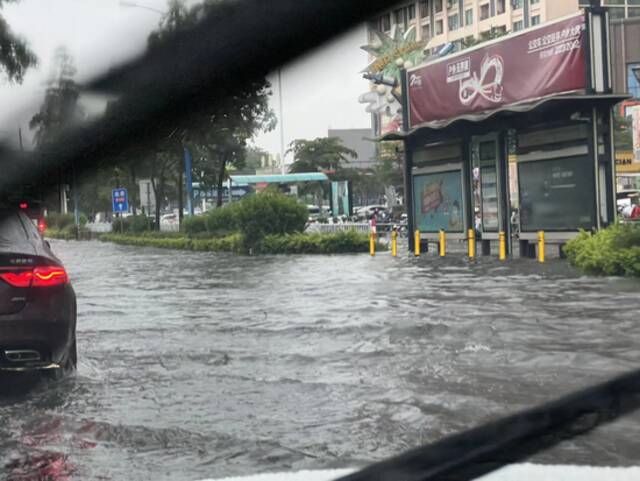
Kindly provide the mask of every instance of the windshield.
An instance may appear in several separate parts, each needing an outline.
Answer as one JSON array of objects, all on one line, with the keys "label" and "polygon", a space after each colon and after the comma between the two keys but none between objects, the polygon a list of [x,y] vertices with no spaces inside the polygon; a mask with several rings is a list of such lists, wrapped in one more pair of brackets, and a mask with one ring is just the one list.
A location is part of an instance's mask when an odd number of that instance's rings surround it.
[{"label": "windshield", "polygon": [[[640,47],[624,36],[640,34],[633,1],[585,11],[586,2],[433,1],[387,2],[219,0],[78,1],[0,0],[0,40],[11,48],[0,48],[0,163],[0,201],[19,208],[0,214],[0,413],[0,477],[9,480],[205,480],[283,472],[272,479],[336,479],[382,461],[352,478],[409,479],[568,479],[568,473],[605,480],[637,476],[639,418],[622,400],[629,392],[609,388],[610,404],[554,411],[554,415],[514,419],[492,431],[468,432],[638,368],[640,247],[640,93],[635,90]],[[18,270],[9,245],[28,241],[39,253]],[[421,446],[420,461],[430,465],[421,475],[413,462],[389,459]],[[35,206],[31,221],[19,206]],[[490,474],[504,464],[512,471]]]}]

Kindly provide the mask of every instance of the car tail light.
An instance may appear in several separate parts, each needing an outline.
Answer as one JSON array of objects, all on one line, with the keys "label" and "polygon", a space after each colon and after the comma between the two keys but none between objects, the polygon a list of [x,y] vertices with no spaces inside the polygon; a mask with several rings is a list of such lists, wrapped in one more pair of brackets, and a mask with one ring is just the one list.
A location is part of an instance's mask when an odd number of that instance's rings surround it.
[{"label": "car tail light", "polygon": [[68,276],[64,268],[57,266],[43,266],[41,267],[36,267],[33,271],[33,278],[32,287],[46,287],[67,284],[69,281]]},{"label": "car tail light", "polygon": [[65,269],[59,266],[41,266],[36,267],[32,270],[17,270],[0,273],[0,278],[11,286],[20,288],[35,287],[48,287],[67,284],[69,280]]},{"label": "car tail light", "polygon": [[30,287],[33,275],[33,273],[30,269],[29,271],[12,271],[0,273],[0,278],[6,282],[10,285],[14,287]]},{"label": "car tail light", "polygon": [[47,225],[46,227],[46,222],[44,218],[40,218],[38,222],[38,229],[41,234],[44,234],[45,230],[46,232]]}]

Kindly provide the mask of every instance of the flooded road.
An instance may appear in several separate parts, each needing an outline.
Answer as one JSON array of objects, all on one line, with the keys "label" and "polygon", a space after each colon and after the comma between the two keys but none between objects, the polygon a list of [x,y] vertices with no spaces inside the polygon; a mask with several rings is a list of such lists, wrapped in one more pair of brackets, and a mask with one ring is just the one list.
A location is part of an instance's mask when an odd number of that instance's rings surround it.
[{"label": "flooded road", "polygon": [[[460,258],[393,259],[387,255],[261,257],[255,258],[118,246],[109,244],[52,241],[53,248],[65,263],[77,293],[79,369],[75,377],[56,384],[16,385],[16,379],[4,380],[0,406],[0,479],[13,480],[191,480],[278,470],[356,466],[385,457],[640,366],[639,281],[582,277],[559,260],[541,266],[533,262],[481,260],[472,265]],[[537,460],[557,463],[640,464],[640,415],[599,430],[597,435],[566,444]],[[50,478],[28,478],[35,469],[49,470]]]}]

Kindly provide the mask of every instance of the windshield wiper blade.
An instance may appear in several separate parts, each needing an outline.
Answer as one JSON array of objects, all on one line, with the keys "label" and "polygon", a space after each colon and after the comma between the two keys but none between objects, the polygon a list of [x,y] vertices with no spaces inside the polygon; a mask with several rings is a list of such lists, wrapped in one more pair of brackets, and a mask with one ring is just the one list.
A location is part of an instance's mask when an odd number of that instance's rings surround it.
[{"label": "windshield wiper blade", "polygon": [[522,461],[534,454],[545,450],[563,441],[586,433],[597,427],[615,420],[640,408],[640,369],[592,387],[568,395],[543,405],[506,417],[412,450],[336,480],[342,481],[469,481],[507,465]]}]

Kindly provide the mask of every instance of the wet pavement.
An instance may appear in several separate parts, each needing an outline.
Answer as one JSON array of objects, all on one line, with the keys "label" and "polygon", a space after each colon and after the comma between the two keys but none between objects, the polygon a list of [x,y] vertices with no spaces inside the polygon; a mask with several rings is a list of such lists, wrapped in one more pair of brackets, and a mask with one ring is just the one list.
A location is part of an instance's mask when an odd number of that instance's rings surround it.
[{"label": "wet pavement", "polygon": [[[388,255],[240,257],[233,255],[171,251],[96,243],[52,241],[53,247],[66,265],[78,295],[78,375],[58,383],[3,377],[0,406],[0,480],[189,480],[281,470],[356,466],[385,457],[640,366],[640,281],[584,277],[557,259],[544,265],[519,259],[503,264],[484,258],[472,264],[460,257],[392,258]],[[619,465],[640,464],[640,416],[632,416],[580,440],[569,442],[537,459],[543,462]]]}]

